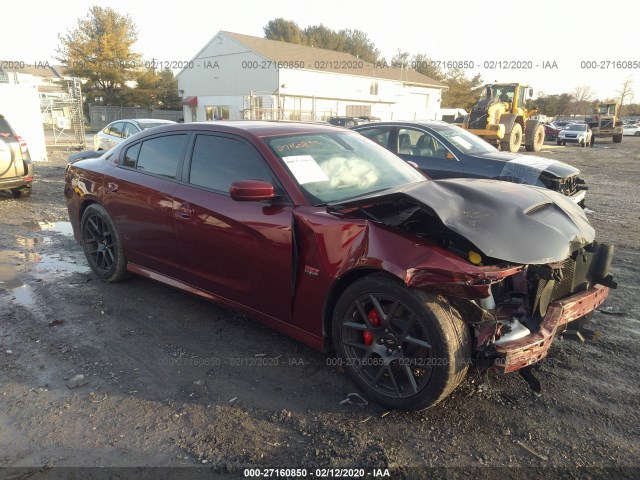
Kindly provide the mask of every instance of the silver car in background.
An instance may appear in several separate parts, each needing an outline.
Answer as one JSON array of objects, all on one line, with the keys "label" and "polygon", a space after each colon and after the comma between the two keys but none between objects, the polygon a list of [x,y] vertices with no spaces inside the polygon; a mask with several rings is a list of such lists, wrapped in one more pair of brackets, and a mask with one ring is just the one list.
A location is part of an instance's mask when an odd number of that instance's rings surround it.
[{"label": "silver car in background", "polygon": [[153,127],[176,123],[173,121],[161,119],[123,119],[112,122],[94,136],[94,150],[108,150],[120,143],[130,136]]}]

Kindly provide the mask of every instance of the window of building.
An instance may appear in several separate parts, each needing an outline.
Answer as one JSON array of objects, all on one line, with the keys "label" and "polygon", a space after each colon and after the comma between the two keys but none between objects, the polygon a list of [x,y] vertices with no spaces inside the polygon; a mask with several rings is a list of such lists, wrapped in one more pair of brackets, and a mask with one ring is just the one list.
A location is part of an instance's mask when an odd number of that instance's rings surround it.
[{"label": "window of building", "polygon": [[216,105],[214,106],[205,106],[206,121],[229,119],[229,105]]}]

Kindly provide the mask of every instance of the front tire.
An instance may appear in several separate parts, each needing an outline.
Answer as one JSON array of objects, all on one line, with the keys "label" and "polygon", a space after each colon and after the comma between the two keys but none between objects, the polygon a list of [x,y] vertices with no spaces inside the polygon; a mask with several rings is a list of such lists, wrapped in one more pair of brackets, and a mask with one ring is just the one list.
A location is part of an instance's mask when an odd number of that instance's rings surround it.
[{"label": "front tire", "polygon": [[617,134],[619,135],[614,135],[612,140],[614,144],[615,143],[621,143],[622,141],[622,134]]},{"label": "front tire", "polygon": [[507,151],[514,153],[518,152],[522,143],[522,126],[518,123],[514,123],[514,124],[507,140],[507,141],[501,143],[502,150]]},{"label": "front tire", "polygon": [[470,330],[458,313],[444,298],[408,288],[398,281],[382,275],[373,275],[360,280],[348,287],[337,302],[333,315],[333,340],[338,356],[351,378],[368,397],[380,404],[393,409],[419,410],[435,405],[449,395],[465,377],[469,366],[472,342]]},{"label": "front tire", "polygon": [[126,266],[127,262],[119,236],[112,221],[105,208],[98,204],[90,204],[84,212],[81,221],[81,235],[83,248],[89,265],[93,271],[101,280],[110,283],[119,281],[127,277]]}]

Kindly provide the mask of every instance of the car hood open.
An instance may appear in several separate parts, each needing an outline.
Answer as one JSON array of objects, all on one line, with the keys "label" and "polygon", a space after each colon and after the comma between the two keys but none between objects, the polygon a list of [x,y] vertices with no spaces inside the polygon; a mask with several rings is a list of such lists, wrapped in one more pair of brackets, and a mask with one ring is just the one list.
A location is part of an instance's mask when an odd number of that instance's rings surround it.
[{"label": "car hood open", "polygon": [[433,212],[447,228],[465,238],[479,248],[484,255],[509,262],[524,264],[543,264],[565,260],[576,250],[593,242],[595,233],[581,208],[563,195],[543,188],[484,179],[445,179],[410,184],[380,194],[368,196],[329,205],[328,210],[337,212],[401,199],[420,207],[428,213]]}]

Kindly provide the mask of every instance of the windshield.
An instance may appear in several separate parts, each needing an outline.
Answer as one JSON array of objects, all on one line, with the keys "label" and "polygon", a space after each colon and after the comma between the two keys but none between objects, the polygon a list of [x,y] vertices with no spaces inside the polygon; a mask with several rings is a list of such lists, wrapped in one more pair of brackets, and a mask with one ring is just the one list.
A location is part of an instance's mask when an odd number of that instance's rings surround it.
[{"label": "windshield", "polygon": [[267,138],[266,142],[274,153],[278,156],[299,185],[309,202],[315,205],[339,201],[419,181],[426,181],[424,176],[404,161],[376,143],[358,134],[346,132],[312,134]]},{"label": "windshield", "polygon": [[459,127],[447,124],[440,125],[430,125],[431,128],[463,152],[470,154],[478,154],[493,153],[497,152],[497,149],[479,137]]},{"label": "windshield", "polygon": [[572,125],[567,126],[566,130],[573,131],[585,131],[587,126],[585,125],[574,124]]}]

